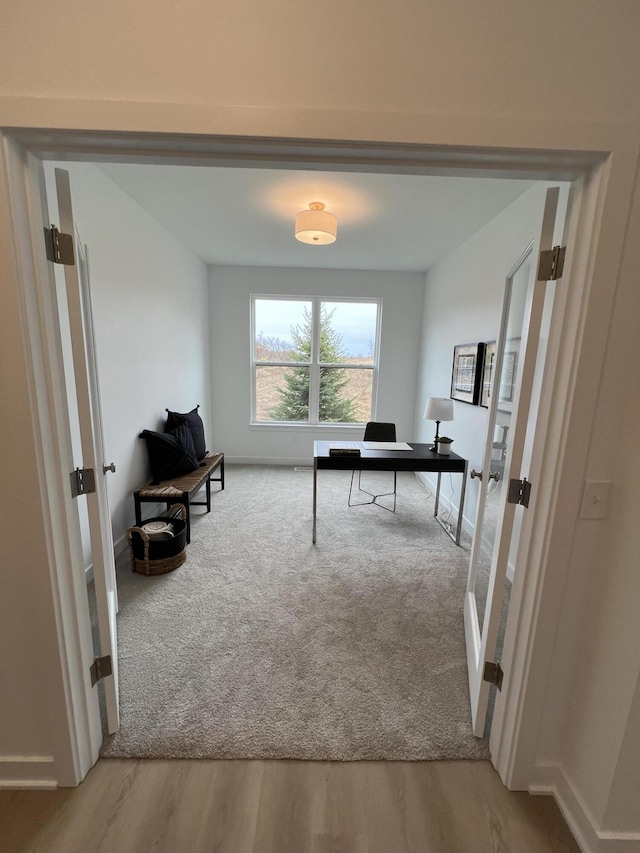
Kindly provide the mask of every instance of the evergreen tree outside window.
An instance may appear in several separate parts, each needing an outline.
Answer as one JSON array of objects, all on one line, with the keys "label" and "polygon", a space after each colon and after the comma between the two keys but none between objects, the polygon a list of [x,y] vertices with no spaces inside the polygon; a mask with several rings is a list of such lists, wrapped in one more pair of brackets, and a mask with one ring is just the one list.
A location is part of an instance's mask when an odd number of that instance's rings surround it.
[{"label": "evergreen tree outside window", "polygon": [[377,360],[380,300],[314,299],[253,296],[252,301],[253,369],[253,423],[337,424],[364,423],[372,418]]}]

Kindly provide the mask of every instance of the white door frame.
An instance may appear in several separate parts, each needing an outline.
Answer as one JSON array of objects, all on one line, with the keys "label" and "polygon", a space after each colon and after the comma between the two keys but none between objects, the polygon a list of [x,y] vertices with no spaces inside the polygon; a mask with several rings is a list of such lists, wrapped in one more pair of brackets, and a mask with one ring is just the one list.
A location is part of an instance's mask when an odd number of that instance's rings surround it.
[{"label": "white door frame", "polygon": [[[111,734],[120,729],[116,616],[118,608],[115,563],[110,509],[105,479],[104,438],[91,297],[86,261],[85,248],[76,238],[75,222],[73,216],[73,202],[68,170],[55,168],[55,190],[59,231],[72,235],[75,251],[75,264],[64,266],[65,288],[81,448],[81,466],[95,470],[95,490],[85,496],[91,549],[100,656],[110,656],[112,672],[103,678],[103,692],[107,730]],[[40,176],[40,186],[47,186]]]},{"label": "white door frame", "polygon": [[[484,731],[491,687],[483,678],[484,663],[494,659],[504,594],[504,586],[517,508],[506,500],[506,482],[502,486],[486,591],[486,599],[481,630],[476,595],[476,576],[483,529],[483,521],[492,456],[498,395],[494,393],[489,403],[486,435],[482,469],[485,473],[479,490],[474,539],[471,552],[464,608],[465,633],[473,734],[481,736]],[[546,189],[546,196],[538,233],[506,275],[501,319],[498,333],[494,377],[501,377],[508,324],[514,316],[511,311],[516,275],[528,258],[531,270],[523,288],[523,296],[519,314],[521,345],[518,358],[518,380],[509,435],[509,444],[503,477],[530,477],[529,469],[522,468],[525,439],[529,429],[530,407],[547,286],[537,279],[538,259],[532,253],[553,249],[556,218],[558,211],[559,187]],[[526,563],[515,560],[515,577],[526,573]],[[533,516],[528,515],[523,518],[523,527],[527,527]],[[494,378],[494,387],[498,387],[499,379]]]},{"label": "white door frame", "polygon": [[[493,760],[506,786],[526,789],[544,697],[544,676],[550,663],[553,632],[559,618],[560,594],[567,567],[566,560],[547,573],[549,554],[569,554],[574,527],[554,523],[554,509],[562,502],[578,509],[582,481],[562,477],[569,460],[581,472],[585,470],[589,435],[596,404],[581,391],[580,380],[602,363],[615,286],[596,289],[596,281],[617,279],[631,197],[638,146],[623,129],[605,125],[600,137],[592,125],[578,122],[569,137],[576,142],[559,151],[552,130],[540,126],[528,137],[538,143],[526,147],[519,123],[498,123],[491,132],[484,126],[468,132],[465,146],[445,145],[442,140],[460,138],[458,123],[446,119],[438,125],[438,146],[424,144],[422,137],[413,144],[303,141],[299,138],[228,136],[169,136],[152,139],[153,153],[146,133],[100,134],[30,129],[11,134],[2,147],[2,164],[10,178],[11,194],[0,182],[0,204],[9,210],[13,225],[11,237],[19,266],[0,257],[0,275],[12,282],[22,302],[23,338],[35,353],[28,364],[33,384],[48,391],[32,405],[33,425],[42,450],[37,456],[42,475],[44,508],[53,528],[63,504],[62,490],[68,475],[62,456],[55,465],[47,454],[48,430],[61,415],[54,402],[61,387],[60,364],[47,369],[37,351],[42,328],[50,332],[52,319],[34,299],[44,279],[41,260],[44,250],[28,216],[30,189],[22,168],[26,150],[45,158],[93,161],[119,159],[140,162],[191,162],[232,165],[256,165],[428,174],[476,174],[562,180],[584,177],[579,207],[568,215],[571,236],[548,362],[556,362],[556,372],[543,389],[531,478],[535,484],[545,457],[548,471],[534,502],[526,579],[514,586],[504,651],[505,685],[496,702],[492,740]],[[50,565],[58,617],[59,654],[66,686],[70,754],[79,782],[96,759],[90,733],[95,730],[97,708],[82,670],[89,615],[79,600],[61,549],[50,549]],[[592,297],[598,306],[599,326],[584,347]],[[59,423],[63,444],[69,428],[64,420]],[[565,440],[571,428],[572,448]],[[554,408],[553,400],[568,401]],[[475,135],[476,146],[467,143]]]},{"label": "white door frame", "polygon": [[[41,496],[54,612],[57,627],[59,660],[65,708],[52,703],[49,712],[52,732],[59,748],[55,755],[55,782],[59,785],[79,784],[96,760],[103,739],[97,690],[91,688],[89,672],[94,656],[83,556],[82,539],[77,511],[70,497],[69,474],[74,469],[69,411],[59,324],[54,272],[44,253],[41,221],[48,216],[43,202],[46,197],[45,187],[35,185],[35,180],[45,181],[41,164],[22,147],[5,138],[2,142],[2,162],[7,174],[6,199],[1,199],[5,183],[0,182],[0,202],[4,201],[10,213],[10,239],[16,251],[16,265],[5,281],[14,285],[21,302],[22,330],[27,367],[38,481],[31,488]],[[0,276],[8,273],[8,258],[0,252]]]}]

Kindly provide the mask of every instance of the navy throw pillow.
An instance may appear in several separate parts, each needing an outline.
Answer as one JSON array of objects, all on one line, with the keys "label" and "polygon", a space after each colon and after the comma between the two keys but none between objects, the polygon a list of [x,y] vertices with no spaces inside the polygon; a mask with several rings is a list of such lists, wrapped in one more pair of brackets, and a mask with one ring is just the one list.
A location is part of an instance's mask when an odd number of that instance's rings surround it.
[{"label": "navy throw pillow", "polygon": [[204,424],[198,412],[198,405],[194,409],[187,413],[180,413],[171,411],[167,408],[167,423],[166,427],[167,431],[171,431],[181,424],[187,424],[191,432],[195,453],[198,460],[202,460],[206,454],[206,448]]},{"label": "navy throw pillow", "polygon": [[152,473],[152,482],[156,483],[181,476],[198,468],[199,462],[194,450],[193,441],[189,427],[185,424],[179,424],[176,428],[168,432],[160,433],[144,429],[140,436],[145,439]]}]

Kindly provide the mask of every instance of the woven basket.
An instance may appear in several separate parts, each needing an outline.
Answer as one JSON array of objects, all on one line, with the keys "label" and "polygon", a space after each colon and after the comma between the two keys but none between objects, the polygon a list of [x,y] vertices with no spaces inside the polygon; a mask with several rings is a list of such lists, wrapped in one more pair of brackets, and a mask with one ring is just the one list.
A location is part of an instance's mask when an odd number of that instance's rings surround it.
[{"label": "woven basket", "polygon": [[183,564],[186,560],[186,551],[184,550],[175,556],[164,559],[155,560],[145,559],[139,560],[132,556],[132,571],[148,576],[152,576],[164,574],[173,571]]},{"label": "woven basket", "polygon": [[128,528],[127,535],[131,557],[132,571],[149,576],[167,573],[176,569],[184,563],[186,559],[185,545],[186,541],[186,511],[183,505],[175,504],[163,516],[145,521],[171,519],[173,525],[176,530],[175,536],[171,539],[165,540],[151,540],[145,530],[139,527]]}]

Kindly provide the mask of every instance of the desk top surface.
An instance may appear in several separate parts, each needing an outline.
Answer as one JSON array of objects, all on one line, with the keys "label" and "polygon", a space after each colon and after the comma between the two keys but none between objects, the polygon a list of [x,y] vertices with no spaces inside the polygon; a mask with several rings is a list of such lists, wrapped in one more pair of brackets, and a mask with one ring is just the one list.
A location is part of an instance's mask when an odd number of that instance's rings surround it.
[{"label": "desk top surface", "polygon": [[[362,466],[404,470],[463,471],[467,461],[453,452],[448,455],[440,455],[430,449],[433,443],[421,443],[409,442],[411,450],[366,450],[360,441],[329,441],[314,441],[314,458],[318,468],[357,469]],[[330,456],[330,448],[346,448],[360,448],[360,456]]]}]

